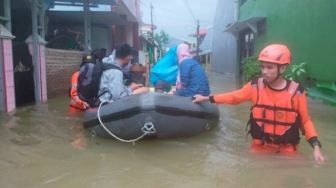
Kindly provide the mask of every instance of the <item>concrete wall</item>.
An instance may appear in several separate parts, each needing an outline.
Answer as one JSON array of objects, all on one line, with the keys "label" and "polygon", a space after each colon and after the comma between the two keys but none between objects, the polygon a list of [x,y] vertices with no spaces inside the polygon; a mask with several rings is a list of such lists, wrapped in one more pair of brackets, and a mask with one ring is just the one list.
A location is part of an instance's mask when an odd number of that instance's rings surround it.
[{"label": "concrete wall", "polygon": [[128,23],[126,27],[126,42],[132,46],[133,46],[133,27],[132,23]]},{"label": "concrete wall", "polygon": [[110,45],[109,47],[110,39],[110,33],[109,29],[105,28],[96,27],[92,27],[91,36],[92,34],[92,49],[103,48],[108,49],[106,50],[110,51]]},{"label": "concrete wall", "polygon": [[261,15],[266,16],[267,22],[265,34],[256,38],[255,47],[255,55],[267,44],[278,42],[283,43],[288,45],[292,52],[292,62],[295,63],[307,62],[307,67],[308,77],[322,81],[329,81],[336,82],[336,77],[335,70],[336,66],[334,57],[336,40],[335,34],[336,32],[336,25],[334,20],[336,17],[336,13],[335,9],[336,5],[336,0],[326,0],[322,1],[310,0],[301,1],[285,0],[249,0],[240,7],[240,12],[239,19],[242,20],[255,15]]},{"label": "concrete wall", "polygon": [[[94,26],[94,24],[91,28],[91,44],[92,50],[98,48],[106,48],[108,52],[111,51],[110,37],[111,33],[110,29],[106,27],[100,26]],[[79,33],[84,33],[84,30],[83,26],[78,24],[73,24],[75,25],[61,25],[63,26],[56,25],[50,26],[51,29],[56,28],[62,28],[62,29],[66,28]],[[81,44],[84,44],[84,36],[85,35],[81,36],[80,41]]]},{"label": "concrete wall", "polygon": [[122,0],[122,1],[126,7],[130,12],[133,18],[131,19],[139,19],[140,15],[139,4],[139,0]]},{"label": "concrete wall", "polygon": [[[3,56],[0,52],[0,112],[1,111],[5,110],[4,103],[5,105],[4,101],[5,99],[4,94],[5,96],[4,89],[4,81],[3,66],[4,62],[3,61]],[[0,50],[1,52],[2,46],[2,45],[0,45]]]},{"label": "concrete wall", "polygon": [[228,25],[234,23],[234,0],[219,0],[218,4],[215,17],[215,21],[213,31],[213,42],[212,46],[213,52],[211,64],[211,70],[217,72],[224,73],[229,76],[235,79],[236,67],[236,57],[237,59],[236,51],[237,47],[236,40],[233,35],[224,31]]},{"label": "concrete wall", "polygon": [[51,49],[46,48],[46,63],[47,85],[47,92],[49,98],[57,95],[63,94],[67,94],[70,86],[70,82],[71,76],[75,71],[79,70],[80,65],[83,53],[78,51],[71,51]]},{"label": "concrete wall", "polygon": [[4,110],[8,112],[14,111],[16,106],[15,101],[15,93],[14,76],[13,63],[12,44],[12,40],[10,39],[2,39],[0,40],[1,44],[1,51],[2,57],[1,62],[2,70],[1,74],[3,74],[3,86],[2,84],[3,91],[2,89],[3,96],[5,100],[3,100],[3,106],[2,110]]}]

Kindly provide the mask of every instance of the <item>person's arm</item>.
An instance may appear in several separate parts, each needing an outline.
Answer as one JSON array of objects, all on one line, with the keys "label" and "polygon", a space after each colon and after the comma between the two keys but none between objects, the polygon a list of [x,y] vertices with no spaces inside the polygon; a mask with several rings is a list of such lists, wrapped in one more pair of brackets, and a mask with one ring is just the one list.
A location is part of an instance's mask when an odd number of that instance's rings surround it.
[{"label": "person's arm", "polygon": [[214,94],[211,98],[210,96],[210,101],[220,104],[231,104],[233,105],[241,103],[246,101],[251,100],[252,96],[252,90],[251,83],[248,83],[242,88],[238,90],[226,93],[215,95]]},{"label": "person's arm", "polygon": [[218,104],[232,104],[232,105],[241,103],[247,101],[252,100],[252,87],[250,82],[245,85],[241,89],[230,92],[229,92],[218,94],[207,96],[195,95],[194,98],[193,102],[196,103],[209,100],[210,102]]},{"label": "person's arm", "polygon": [[182,87],[178,89],[176,89],[175,95],[184,96],[192,96],[192,90],[197,86],[192,86],[190,83],[190,81],[192,76],[191,71],[192,71],[192,67],[190,65],[188,61],[181,63],[180,68],[180,80]]},{"label": "person's arm", "polygon": [[123,73],[120,71],[116,71],[114,81],[115,87],[116,88],[112,90],[113,98],[120,99],[128,96],[132,94],[132,88],[125,86],[123,77]]},{"label": "person's arm", "polygon": [[241,89],[230,92],[210,96],[209,100],[214,103],[221,104],[231,104],[233,105],[241,103],[246,101],[251,100],[252,96],[252,87],[250,82],[245,85]]},{"label": "person's arm", "polygon": [[130,84],[128,87],[132,92],[142,87],[144,87],[143,84],[138,84],[133,82],[131,83]]},{"label": "person's arm", "polygon": [[296,96],[298,101],[298,109],[302,124],[303,132],[305,135],[306,140],[309,142],[313,149],[314,150],[313,153],[315,159],[318,163],[322,163],[324,162],[324,158],[320,149],[321,149],[321,144],[319,140],[318,139],[318,135],[313,123],[309,115],[307,103],[306,94],[304,91],[303,94],[299,96]]},{"label": "person's arm", "polygon": [[79,72],[78,71],[74,73],[73,73],[71,77],[71,83],[70,94],[71,98],[77,96],[78,96],[77,87]]}]

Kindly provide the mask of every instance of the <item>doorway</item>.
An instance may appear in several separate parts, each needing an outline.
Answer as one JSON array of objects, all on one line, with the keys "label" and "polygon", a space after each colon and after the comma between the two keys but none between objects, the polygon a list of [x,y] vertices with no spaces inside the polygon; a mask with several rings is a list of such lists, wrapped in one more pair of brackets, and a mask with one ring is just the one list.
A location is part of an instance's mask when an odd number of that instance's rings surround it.
[{"label": "doorway", "polygon": [[32,56],[29,51],[28,46],[25,41],[32,32],[32,19],[30,5],[27,1],[13,0],[11,6],[12,30],[12,34],[16,37],[13,41],[13,62],[14,80],[15,86],[16,106],[21,106],[23,105],[35,103],[35,98],[34,75],[34,68],[32,58]]},{"label": "doorway", "polygon": [[238,52],[237,74],[238,83],[241,84],[243,75],[243,67],[242,63],[244,59],[253,55],[254,55],[254,47],[255,35],[251,29],[249,28],[245,28],[247,29],[243,30],[239,33]]}]

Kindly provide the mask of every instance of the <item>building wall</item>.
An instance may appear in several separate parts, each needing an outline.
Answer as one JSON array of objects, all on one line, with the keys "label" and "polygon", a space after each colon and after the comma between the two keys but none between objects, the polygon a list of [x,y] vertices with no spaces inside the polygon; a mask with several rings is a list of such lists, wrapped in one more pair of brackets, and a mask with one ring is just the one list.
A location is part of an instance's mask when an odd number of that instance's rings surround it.
[{"label": "building wall", "polygon": [[[92,49],[101,48],[106,48],[109,52],[111,49],[110,38],[111,30],[107,27],[102,26],[92,25],[91,30],[91,47]],[[57,28],[58,29],[66,30],[68,29],[72,31],[73,32],[81,33],[81,34],[77,42],[79,42],[82,46],[83,49],[84,45],[84,29],[82,25],[80,24],[75,24],[71,25],[67,24],[57,24],[53,25],[49,25],[50,32]],[[46,39],[49,40],[51,39]]]},{"label": "building wall", "polygon": [[100,27],[92,27],[91,35],[92,39],[92,49],[103,48],[107,49],[109,51],[111,50],[109,46],[109,44],[110,40],[108,40],[110,36],[109,37],[110,32],[109,29]]},{"label": "building wall", "polygon": [[127,35],[126,30],[127,30],[125,25],[117,25],[114,34],[113,38],[114,36],[114,41],[117,46],[118,44],[127,42]]},{"label": "building wall", "polygon": [[137,49],[139,49],[139,27],[138,23],[132,23],[132,28],[133,34],[132,32],[133,38],[132,36],[133,40],[133,47]]},{"label": "building wall", "polygon": [[[5,100],[4,94],[5,96],[4,87],[4,77],[3,66],[4,62],[3,60],[3,56],[0,52],[0,111],[1,111],[5,110],[4,106],[5,102],[4,100]],[[1,44],[0,46],[0,50],[1,50],[2,46]]]},{"label": "building wall", "polygon": [[233,35],[224,31],[228,25],[234,23],[234,0],[219,0],[218,4],[215,17],[215,21],[213,29],[213,42],[212,46],[213,52],[211,64],[211,70],[217,72],[224,73],[231,76],[235,79],[236,67],[236,40]]},{"label": "building wall", "polygon": [[67,94],[70,86],[70,82],[71,76],[74,72],[78,70],[81,62],[82,57],[83,53],[78,51],[62,50],[50,49],[46,48],[46,65],[47,89],[48,97],[51,97],[62,94]]},{"label": "building wall", "polygon": [[126,27],[126,42],[129,44],[133,46],[133,25],[132,23],[128,23]]},{"label": "building wall", "polygon": [[266,16],[267,21],[265,34],[256,38],[255,48],[255,52],[258,53],[262,47],[270,43],[280,42],[288,45],[292,52],[292,62],[296,63],[307,62],[308,77],[323,81],[336,81],[335,67],[336,68],[334,55],[335,51],[336,38],[334,34],[336,31],[336,25],[334,19],[336,16],[335,6],[336,8],[336,0],[330,0],[319,1],[313,0],[297,1],[289,0],[249,0],[240,7],[239,19],[242,20],[255,15],[259,15]]},{"label": "building wall", "polygon": [[124,0],[120,1],[125,7],[128,10],[124,10],[128,13],[125,15],[124,15],[128,22],[126,26],[125,27],[124,39],[126,39],[122,41],[125,42],[129,44],[137,49],[139,48],[139,28],[138,24],[140,23],[140,1],[138,0]]},{"label": "building wall", "polygon": [[127,8],[135,19],[139,19],[140,15],[139,4],[139,0],[122,0],[122,1]]}]

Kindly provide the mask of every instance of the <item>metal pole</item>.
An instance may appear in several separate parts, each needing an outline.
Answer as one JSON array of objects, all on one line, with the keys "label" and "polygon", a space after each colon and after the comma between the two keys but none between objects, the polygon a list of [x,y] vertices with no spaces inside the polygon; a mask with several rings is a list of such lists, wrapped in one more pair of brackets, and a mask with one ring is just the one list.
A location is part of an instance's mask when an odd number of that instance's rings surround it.
[{"label": "metal pole", "polygon": [[196,56],[199,61],[199,29],[200,25],[199,24],[199,20],[197,20],[197,24],[196,39]]},{"label": "metal pole", "polygon": [[[4,79],[5,75],[4,76],[3,72],[4,74],[3,69],[5,69],[5,63],[3,59],[4,58],[0,58],[0,73],[1,71],[0,78],[0,111],[7,111],[6,98],[6,93],[5,86],[6,84]],[[0,44],[0,51],[3,51],[3,47],[1,43]]]},{"label": "metal pole", "polygon": [[84,0],[83,8],[84,10],[84,23],[85,39],[85,52],[87,52],[91,51],[91,24],[90,13],[90,9],[89,0]]},{"label": "metal pole", "polygon": [[38,37],[38,33],[37,14],[37,0],[32,0],[32,8],[31,6],[32,12],[32,53],[33,51],[32,57],[34,68],[34,73],[35,91],[35,101],[37,102],[41,102],[41,94],[40,90],[42,86],[41,87],[40,80],[40,70],[39,59]]},{"label": "metal pole", "polygon": [[[152,59],[154,62],[155,57],[154,48],[155,48],[154,33],[153,18],[153,8],[154,8],[152,4],[152,2],[150,6],[151,20],[151,33],[153,44],[152,43],[153,49],[152,47],[153,51],[152,57],[150,57],[148,54],[148,60],[151,58],[154,58]],[[149,68],[147,69],[151,70],[151,66],[150,61],[147,62],[149,62],[148,66],[149,64]],[[149,72],[146,73],[149,74]]]},{"label": "metal pole", "polygon": [[154,38],[154,32],[153,19],[153,8],[154,8],[152,4],[152,2],[150,6],[151,20],[151,30],[153,40]]},{"label": "metal pole", "polygon": [[39,16],[40,26],[39,25],[40,31],[40,35],[44,40],[45,38],[45,13],[46,9],[45,9],[43,0],[39,0],[40,6],[39,12]]},{"label": "metal pole", "polygon": [[10,2],[12,1],[9,0],[4,0],[4,15],[7,20],[6,24],[5,25],[8,30],[11,31],[11,6]]},{"label": "metal pole", "polygon": [[[236,51],[236,76],[235,74],[236,80],[236,88],[240,88],[241,86],[241,72],[240,74],[241,65],[240,67],[241,62],[241,58],[240,50],[242,46],[240,43],[240,37],[238,32],[236,35],[235,33]],[[234,15],[234,22],[237,22],[239,18],[239,0],[234,0],[233,3],[234,3],[233,7]]]}]

